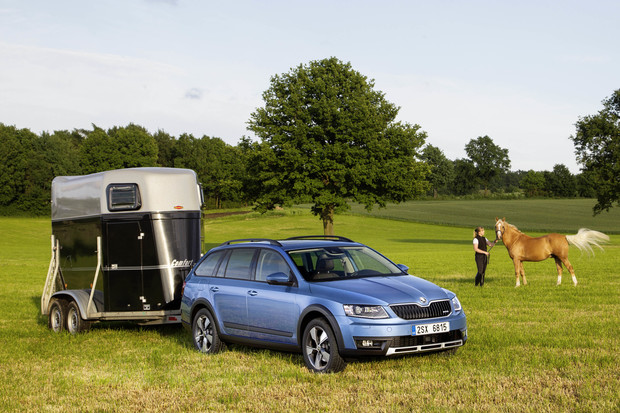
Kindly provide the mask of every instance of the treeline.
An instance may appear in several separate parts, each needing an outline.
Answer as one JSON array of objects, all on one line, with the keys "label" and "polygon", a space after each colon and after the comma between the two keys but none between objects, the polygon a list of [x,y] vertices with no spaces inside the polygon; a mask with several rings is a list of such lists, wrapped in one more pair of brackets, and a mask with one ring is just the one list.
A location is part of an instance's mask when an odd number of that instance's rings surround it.
[{"label": "treeline", "polygon": [[[42,132],[39,136],[28,129],[20,129],[0,123],[0,215],[26,214],[33,215],[49,215],[50,189],[53,177],[64,175],[80,175],[121,168],[162,166],[194,169],[203,185],[209,209],[253,204],[256,182],[250,174],[250,155],[257,145],[247,138],[242,138],[236,146],[230,145],[219,138],[205,136],[197,138],[187,133],[176,138],[161,130],[152,134],[142,127],[134,124],[105,130],[94,125],[91,130],[78,129],[71,131]],[[431,189],[428,196],[464,196],[595,197],[586,174],[573,175],[564,165],[555,165],[552,171],[503,171],[494,175],[485,174],[473,159],[448,160],[438,148],[427,145],[419,158],[429,164],[431,172],[428,178]]]},{"label": "treeline", "polygon": [[225,202],[237,205],[252,202],[244,188],[247,152],[250,146],[245,139],[236,146],[232,146],[217,138],[204,137],[200,138],[185,134],[176,138],[163,131],[152,134],[142,127],[132,124],[125,127],[116,127],[106,130],[93,125],[93,130],[57,131],[38,135],[27,129],[20,129],[0,123],[0,214],[7,215],[24,214],[45,215],[50,213],[50,198],[51,182],[54,177],[65,175],[80,175],[121,168],[162,166],[193,169],[197,173],[211,208],[219,208]]}]

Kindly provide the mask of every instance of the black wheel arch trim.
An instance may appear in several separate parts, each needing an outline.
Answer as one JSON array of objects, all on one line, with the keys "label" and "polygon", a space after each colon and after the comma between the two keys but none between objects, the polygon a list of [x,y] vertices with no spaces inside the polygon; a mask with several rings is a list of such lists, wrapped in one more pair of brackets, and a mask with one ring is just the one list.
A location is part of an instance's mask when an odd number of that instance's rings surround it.
[{"label": "black wheel arch trim", "polygon": [[307,324],[305,320],[308,314],[314,312],[318,312],[326,319],[334,333],[339,352],[344,352],[345,350],[344,342],[338,322],[331,312],[324,306],[316,304],[317,305],[312,305],[303,310],[300,315],[297,328],[297,339],[299,347],[302,348],[303,344],[302,342],[304,329]]},{"label": "black wheel arch trim", "polygon": [[193,324],[195,315],[200,309],[205,308],[210,312],[212,317],[213,317],[218,334],[221,336],[221,331],[219,327],[219,322],[217,318],[216,314],[210,302],[203,298],[199,298],[193,303],[191,308],[189,312],[189,318],[187,326],[191,332]]}]

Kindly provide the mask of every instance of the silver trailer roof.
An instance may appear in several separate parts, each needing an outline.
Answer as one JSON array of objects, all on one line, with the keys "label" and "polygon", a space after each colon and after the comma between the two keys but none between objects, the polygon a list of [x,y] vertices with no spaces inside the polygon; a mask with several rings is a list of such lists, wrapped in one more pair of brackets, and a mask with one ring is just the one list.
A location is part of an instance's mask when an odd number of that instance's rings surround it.
[{"label": "silver trailer roof", "polygon": [[128,211],[109,211],[106,190],[110,184],[136,184],[140,190],[141,205],[137,212],[199,211],[202,199],[196,173],[189,169],[165,168],[133,168],[114,170],[79,176],[60,176],[53,179],[51,192],[52,198],[52,220],[69,219],[115,213],[124,213]]}]

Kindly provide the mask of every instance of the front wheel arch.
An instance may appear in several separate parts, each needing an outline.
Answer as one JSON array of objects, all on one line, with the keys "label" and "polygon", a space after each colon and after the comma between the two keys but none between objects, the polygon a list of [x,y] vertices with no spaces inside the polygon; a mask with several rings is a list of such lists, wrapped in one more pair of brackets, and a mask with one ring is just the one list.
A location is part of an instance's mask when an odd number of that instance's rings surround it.
[{"label": "front wheel arch", "polygon": [[319,305],[315,305],[307,308],[303,311],[299,318],[299,321],[297,329],[298,345],[303,350],[303,343],[302,336],[308,323],[317,318],[324,318],[328,323],[334,334],[339,351],[345,351],[344,342],[339,325],[336,319],[327,308]]}]

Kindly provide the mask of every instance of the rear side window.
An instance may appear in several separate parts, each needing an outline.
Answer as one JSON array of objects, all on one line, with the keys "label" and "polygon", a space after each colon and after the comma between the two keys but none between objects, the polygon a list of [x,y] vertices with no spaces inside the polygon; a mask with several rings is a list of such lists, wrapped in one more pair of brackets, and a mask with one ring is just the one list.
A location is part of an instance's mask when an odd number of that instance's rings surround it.
[{"label": "rear side window", "polygon": [[231,251],[225,273],[225,278],[247,279],[251,279],[251,275],[253,260],[256,249],[252,248],[239,248]]},{"label": "rear side window", "polygon": [[120,211],[137,210],[141,208],[141,200],[139,188],[137,184],[111,184],[107,186],[106,194],[107,192],[108,210],[111,211]]},{"label": "rear side window", "polygon": [[215,272],[220,261],[225,252],[226,251],[216,251],[205,258],[195,270],[195,274],[199,276],[216,276]]}]

